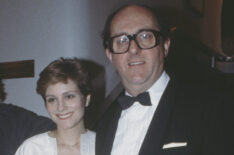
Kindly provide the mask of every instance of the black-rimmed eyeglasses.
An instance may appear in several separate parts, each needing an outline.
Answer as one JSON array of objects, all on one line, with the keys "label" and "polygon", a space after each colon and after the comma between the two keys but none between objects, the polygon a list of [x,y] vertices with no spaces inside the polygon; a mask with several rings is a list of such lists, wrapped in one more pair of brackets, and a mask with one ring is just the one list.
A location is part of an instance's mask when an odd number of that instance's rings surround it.
[{"label": "black-rimmed eyeglasses", "polygon": [[131,40],[134,40],[139,48],[142,49],[150,49],[155,47],[159,44],[160,40],[160,32],[158,31],[147,29],[146,29],[138,31],[136,34],[131,35],[127,34],[126,33],[117,35],[110,38],[107,42],[108,47],[112,53],[116,54],[120,54],[128,52],[131,42]]}]

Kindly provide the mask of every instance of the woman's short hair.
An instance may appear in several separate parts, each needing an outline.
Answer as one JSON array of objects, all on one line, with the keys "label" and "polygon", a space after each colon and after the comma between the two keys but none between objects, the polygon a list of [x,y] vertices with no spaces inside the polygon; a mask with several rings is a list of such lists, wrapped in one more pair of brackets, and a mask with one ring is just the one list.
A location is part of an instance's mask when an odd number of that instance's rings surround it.
[{"label": "woman's short hair", "polygon": [[40,94],[45,100],[45,92],[49,85],[58,83],[59,82],[67,83],[69,79],[75,82],[78,88],[85,97],[89,94],[91,93],[89,78],[88,73],[84,68],[82,65],[81,61],[77,58],[65,58],[61,58],[56,60],[50,63],[40,74],[39,80],[37,82],[37,87],[36,89],[38,94]]}]

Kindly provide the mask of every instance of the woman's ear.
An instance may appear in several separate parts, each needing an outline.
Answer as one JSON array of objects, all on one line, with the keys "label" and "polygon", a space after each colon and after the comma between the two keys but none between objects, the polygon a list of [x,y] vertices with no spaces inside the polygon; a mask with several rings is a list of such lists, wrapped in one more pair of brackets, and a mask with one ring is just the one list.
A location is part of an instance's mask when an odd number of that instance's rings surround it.
[{"label": "woman's ear", "polygon": [[88,107],[90,103],[91,95],[89,93],[86,98],[85,108],[86,107]]}]

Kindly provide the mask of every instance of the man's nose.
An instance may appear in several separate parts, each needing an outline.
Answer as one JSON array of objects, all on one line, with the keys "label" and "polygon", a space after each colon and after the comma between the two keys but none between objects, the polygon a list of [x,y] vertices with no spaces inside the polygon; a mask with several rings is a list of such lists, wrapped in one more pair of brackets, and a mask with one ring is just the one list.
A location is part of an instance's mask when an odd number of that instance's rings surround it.
[{"label": "man's nose", "polygon": [[129,51],[128,52],[132,54],[136,54],[140,52],[141,50],[138,46],[135,40],[131,40],[130,43],[129,47]]}]

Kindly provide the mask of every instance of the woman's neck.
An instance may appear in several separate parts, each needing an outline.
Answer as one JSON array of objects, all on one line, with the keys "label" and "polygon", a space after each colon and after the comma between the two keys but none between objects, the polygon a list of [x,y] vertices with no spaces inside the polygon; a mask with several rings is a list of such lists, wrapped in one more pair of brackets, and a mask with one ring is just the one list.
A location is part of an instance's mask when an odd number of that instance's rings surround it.
[{"label": "woman's neck", "polygon": [[58,145],[75,146],[79,146],[80,142],[80,138],[81,134],[85,133],[86,132],[86,128],[85,130],[84,126],[77,126],[79,127],[75,127],[70,129],[62,129],[58,127],[55,131],[55,136],[57,140]]}]

